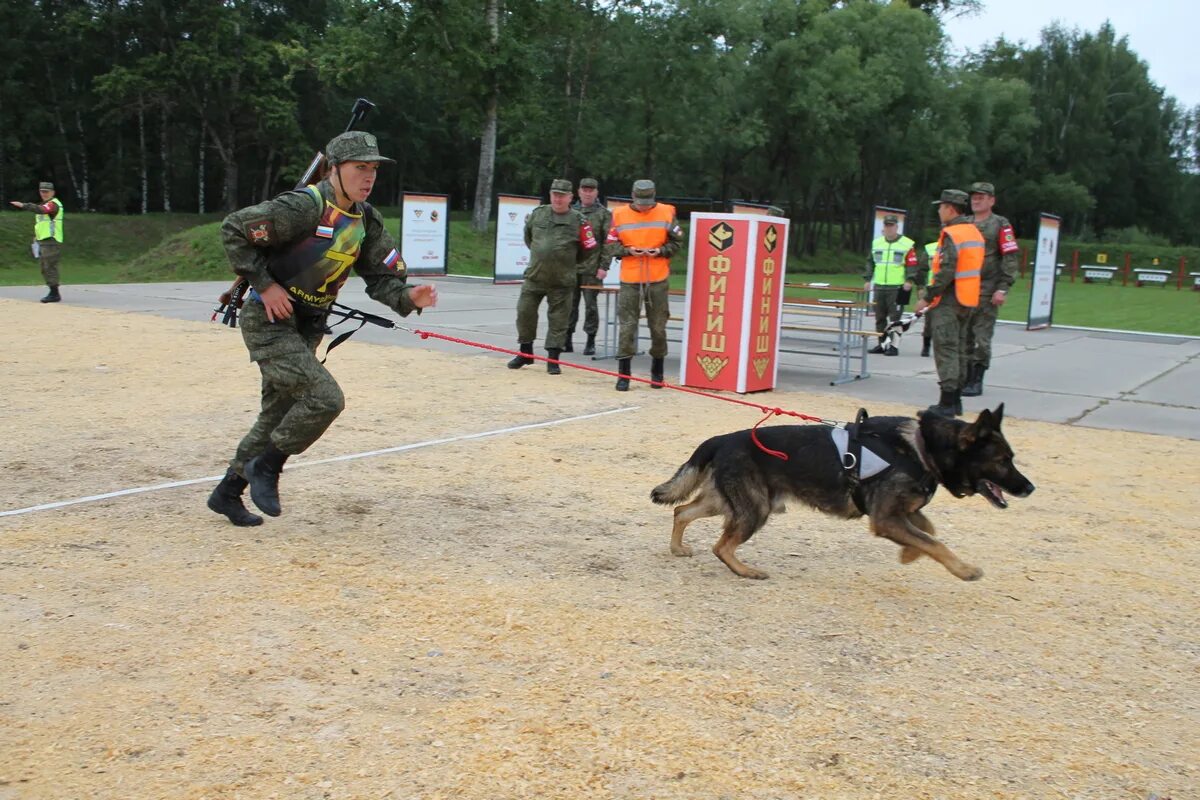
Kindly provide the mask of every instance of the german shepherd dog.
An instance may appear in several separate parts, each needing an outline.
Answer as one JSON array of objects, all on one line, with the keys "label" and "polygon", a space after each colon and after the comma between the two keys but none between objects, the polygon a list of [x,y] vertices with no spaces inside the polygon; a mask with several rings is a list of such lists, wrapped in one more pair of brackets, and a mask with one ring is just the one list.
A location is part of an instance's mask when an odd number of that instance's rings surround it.
[{"label": "german shepherd dog", "polygon": [[978,580],[983,572],[964,562],[936,538],[934,526],[920,511],[930,500],[939,483],[957,498],[979,493],[998,509],[1007,508],[1005,493],[1027,498],[1036,487],[1014,467],[1012,450],[1001,431],[1004,404],[993,410],[983,410],[973,424],[923,411],[917,417],[879,417],[867,419],[857,426],[856,438],[874,452],[890,452],[891,468],[860,482],[855,471],[846,469],[829,427],[809,425],[773,426],[756,431],[763,446],[786,454],[786,461],[755,445],[749,430],[714,436],[701,444],[670,480],[652,489],[652,502],[676,506],[670,548],[675,556],[692,556],[692,550],[682,542],[685,529],[692,521],[713,516],[724,516],[723,534],[711,550],[736,575],[763,580],[767,574],[740,561],[734,552],[792,498],[830,515],[850,519],[868,516],[872,533],[900,544],[899,562],[907,564],[923,556],[933,558],[961,580]]}]

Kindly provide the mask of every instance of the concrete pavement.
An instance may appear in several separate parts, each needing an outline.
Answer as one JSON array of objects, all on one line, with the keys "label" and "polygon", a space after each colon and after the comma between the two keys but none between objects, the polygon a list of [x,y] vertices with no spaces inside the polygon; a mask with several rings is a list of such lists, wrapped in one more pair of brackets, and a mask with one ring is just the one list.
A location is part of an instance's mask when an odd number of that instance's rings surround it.
[{"label": "concrete pavement", "polygon": [[[1004,402],[1009,416],[1090,427],[1145,432],[1200,440],[1200,338],[1058,328],[1030,332],[1022,326],[1002,324],[996,330],[992,367],[986,375],[984,396],[963,400],[968,413]],[[832,357],[785,352],[781,357],[778,389],[789,391],[815,391],[848,397],[850,411],[874,401],[908,403],[915,410],[935,402],[938,394],[933,359],[919,357],[920,337],[916,327],[902,340],[900,357],[869,356],[870,377],[831,387],[838,360]],[[493,285],[490,280],[452,277],[435,279],[441,296],[437,309],[420,317],[412,316],[402,323],[506,348],[515,348],[515,309],[519,285]],[[217,296],[228,282],[102,285],[68,285],[63,288],[64,303],[199,321],[209,319]],[[354,340],[481,355],[499,362],[507,356],[367,325]],[[366,296],[362,280],[352,279],[341,292],[342,303],[376,313],[389,313]],[[0,297],[36,302],[45,292],[44,287],[0,287]],[[678,344],[667,360],[667,379],[673,383],[678,375]],[[575,361],[615,369],[614,360],[594,361],[575,352]],[[634,359],[634,374],[648,375],[649,357]],[[832,352],[832,345],[805,341],[803,350]],[[682,299],[675,299],[674,315],[682,316]],[[576,333],[576,348],[582,349],[582,333]],[[605,391],[607,379],[596,378]],[[677,323],[670,335],[679,338]],[[543,311],[540,334],[546,329]]]}]

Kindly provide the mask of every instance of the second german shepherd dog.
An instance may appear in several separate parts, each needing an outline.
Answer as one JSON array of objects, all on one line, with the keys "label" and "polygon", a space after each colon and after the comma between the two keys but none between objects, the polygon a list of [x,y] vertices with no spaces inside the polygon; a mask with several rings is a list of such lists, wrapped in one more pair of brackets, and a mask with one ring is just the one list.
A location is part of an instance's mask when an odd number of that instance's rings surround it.
[{"label": "second german shepherd dog", "polygon": [[827,514],[848,519],[868,516],[873,533],[901,545],[899,560],[906,565],[924,555],[934,559],[962,580],[978,580],[983,571],[962,561],[935,537],[934,525],[919,511],[929,502],[938,483],[958,498],[979,493],[997,508],[1007,508],[1005,493],[1027,498],[1036,487],[1014,467],[1012,450],[1001,431],[1003,403],[996,410],[983,410],[973,424],[923,411],[917,417],[871,417],[857,426],[857,440],[873,452],[882,453],[892,466],[873,478],[858,481],[856,471],[847,469],[829,428],[815,425],[792,425],[761,428],[756,432],[764,447],[786,454],[786,461],[754,444],[750,430],[715,436],[702,443],[670,480],[654,488],[650,498],[657,504],[676,505],[670,548],[677,557],[693,555],[683,541],[684,530],[692,521],[712,516],[724,516],[723,534],[712,549],[715,555],[740,577],[763,579],[767,574],[740,561],[734,552],[792,498]]}]

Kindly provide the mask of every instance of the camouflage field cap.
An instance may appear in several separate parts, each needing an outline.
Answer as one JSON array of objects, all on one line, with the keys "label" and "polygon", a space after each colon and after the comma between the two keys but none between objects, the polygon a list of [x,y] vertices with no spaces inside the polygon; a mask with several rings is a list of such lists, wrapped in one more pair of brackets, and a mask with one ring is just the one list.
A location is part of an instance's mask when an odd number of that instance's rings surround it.
[{"label": "camouflage field cap", "polygon": [[931,204],[937,206],[945,203],[949,203],[960,206],[969,206],[970,201],[967,193],[960,190],[952,189],[944,189],[941,194],[940,198]]},{"label": "camouflage field cap", "polygon": [[634,182],[631,193],[632,197],[631,205],[640,208],[650,207],[656,205],[656,188],[653,181],[646,179],[642,179]]},{"label": "camouflage field cap", "polygon": [[580,180],[579,185],[580,188],[586,188],[599,189],[598,179],[589,177]]},{"label": "camouflage field cap", "polygon": [[995,196],[995,189],[993,184],[988,182],[976,182],[970,185],[969,190],[969,194],[985,194]]},{"label": "camouflage field cap", "polygon": [[325,154],[329,163],[333,165],[351,161],[396,163],[393,159],[380,155],[376,137],[369,133],[361,131],[350,131],[341,134],[330,141],[326,147]]},{"label": "camouflage field cap", "polygon": [[55,188],[53,182],[39,182],[39,191],[43,190],[54,191]]},{"label": "camouflage field cap", "polygon": [[899,224],[899,220],[897,216],[893,214],[888,214],[883,217],[883,225],[895,224]]},{"label": "camouflage field cap", "polygon": [[571,194],[573,191],[573,187],[571,181],[561,178],[555,179],[551,182],[550,191],[552,193],[560,193]]}]

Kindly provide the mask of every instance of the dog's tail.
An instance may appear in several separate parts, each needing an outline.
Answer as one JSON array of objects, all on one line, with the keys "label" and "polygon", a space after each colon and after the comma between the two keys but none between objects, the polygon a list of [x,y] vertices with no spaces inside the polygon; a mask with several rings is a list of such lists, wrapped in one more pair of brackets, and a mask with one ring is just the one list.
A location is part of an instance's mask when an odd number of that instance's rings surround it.
[{"label": "dog's tail", "polygon": [[675,474],[670,480],[655,487],[650,496],[654,504],[673,505],[683,502],[695,492],[702,482],[707,468],[717,450],[714,440],[710,439],[699,446],[688,461],[681,465]]}]

